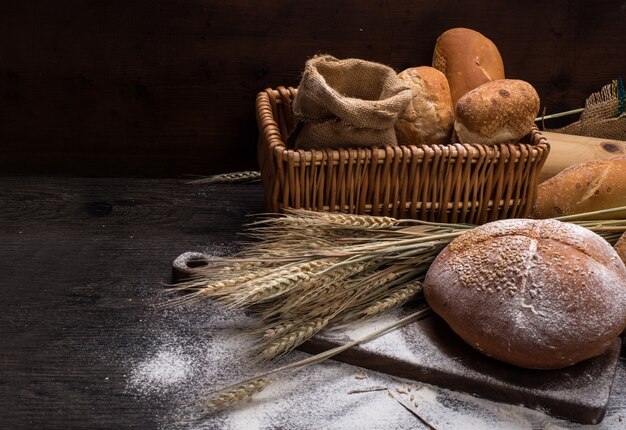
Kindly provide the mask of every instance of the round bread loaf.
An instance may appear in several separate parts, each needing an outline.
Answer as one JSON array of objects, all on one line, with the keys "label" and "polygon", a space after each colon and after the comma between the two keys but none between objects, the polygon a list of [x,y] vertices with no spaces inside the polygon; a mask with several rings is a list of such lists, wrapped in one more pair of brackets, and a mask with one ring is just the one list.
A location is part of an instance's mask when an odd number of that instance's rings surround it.
[{"label": "round bread loaf", "polygon": [[450,86],[453,107],[464,94],[486,82],[505,78],[503,62],[500,54],[495,44],[490,40],[477,31],[465,28],[453,28],[440,35],[435,44],[432,66],[445,74]]},{"label": "round bread loaf", "polygon": [[399,145],[422,144],[448,144],[454,121],[454,111],[450,94],[450,89],[445,75],[436,69],[426,66],[408,68],[397,75],[403,83],[412,89],[412,101],[396,122],[395,128]]},{"label": "round bread loaf", "polygon": [[626,264],[626,231],[620,238],[617,242],[615,246],[615,249],[617,253],[625,264]]},{"label": "round bread loaf", "polygon": [[471,230],[453,241],[440,253],[427,272],[424,288],[425,298],[434,311],[444,319],[458,335],[476,349],[494,358],[522,367],[538,369],[551,369],[562,368],[601,354],[607,350],[626,326],[626,268],[612,247],[598,235],[577,225],[551,220],[512,219],[493,222]]},{"label": "round bread loaf", "polygon": [[505,143],[516,143],[528,133],[534,125],[534,120],[539,110],[540,104],[538,95],[534,88],[527,81],[504,79],[486,83],[468,92],[457,102],[456,109],[455,131],[460,142],[490,145]]},{"label": "round bread loaf", "polygon": [[[533,209],[533,217],[538,218],[548,218],[612,208],[626,206],[626,154],[601,160],[594,160],[580,163],[570,166],[551,178],[539,184],[535,203]],[[589,217],[595,219],[613,219],[626,217],[626,211]]]}]

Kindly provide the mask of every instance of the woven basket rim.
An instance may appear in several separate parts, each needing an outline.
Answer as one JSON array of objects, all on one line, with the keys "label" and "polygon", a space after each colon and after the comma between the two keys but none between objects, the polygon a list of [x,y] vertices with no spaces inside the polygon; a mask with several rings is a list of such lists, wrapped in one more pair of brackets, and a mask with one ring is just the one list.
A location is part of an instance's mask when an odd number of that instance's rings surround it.
[{"label": "woven basket rim", "polygon": [[[483,144],[454,142],[449,144],[420,144],[402,145],[387,147],[358,147],[311,149],[299,149],[287,148],[285,140],[281,134],[274,118],[270,116],[266,118],[260,118],[259,126],[274,131],[266,134],[267,145],[272,149],[275,155],[281,155],[285,159],[293,158],[298,161],[303,158],[307,161],[314,159],[318,161],[325,158],[324,153],[327,157],[338,160],[340,152],[349,153],[364,152],[366,158],[370,159],[375,151],[378,159],[383,159],[387,154],[409,152],[409,156],[417,151],[432,151],[433,153],[441,151],[442,154],[455,159],[461,153],[466,151],[465,157],[473,158],[486,155],[487,152],[497,151],[506,152],[505,148],[511,153],[519,152],[519,148],[523,145],[526,149],[531,151],[532,157],[537,156],[540,151],[544,151],[549,145],[546,137],[542,135],[538,127],[534,125],[528,134],[518,142],[510,144],[487,145]],[[281,86],[276,89],[269,88],[257,94],[257,112],[259,104],[271,105],[267,91],[274,91],[277,103],[282,103],[281,96],[288,94],[295,95],[298,88]]]},{"label": "woven basket rim", "polygon": [[493,145],[452,143],[447,145],[435,144],[404,145],[381,147],[328,148],[307,150],[287,148],[286,140],[295,123],[290,107],[297,90],[292,87],[280,87],[259,92],[256,101],[256,113],[259,136],[257,155],[261,170],[267,211],[280,212],[287,208],[300,208],[338,212],[396,216],[446,222],[468,222],[480,224],[497,219],[528,216],[536,195],[537,177],[551,149],[547,139],[535,125],[528,134],[517,143]]}]

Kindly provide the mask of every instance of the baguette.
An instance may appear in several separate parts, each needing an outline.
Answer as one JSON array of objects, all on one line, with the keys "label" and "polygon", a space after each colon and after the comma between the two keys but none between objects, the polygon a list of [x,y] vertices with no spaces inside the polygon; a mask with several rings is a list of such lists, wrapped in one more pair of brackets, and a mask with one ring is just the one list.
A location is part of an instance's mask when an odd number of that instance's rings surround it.
[{"label": "baguette", "polygon": [[582,162],[609,158],[626,153],[626,141],[613,140],[551,132],[543,130],[541,133],[548,141],[550,145],[550,150],[549,155],[539,175],[538,179],[539,183],[543,182],[559,173],[569,166]]},{"label": "baguette", "polygon": [[[590,212],[622,206],[626,206],[626,154],[601,160],[594,160],[576,164],[567,168],[555,176],[540,184],[537,189],[537,196],[532,215],[537,218],[549,218],[586,212]],[[595,216],[591,219],[612,219],[626,217],[626,211]]]}]

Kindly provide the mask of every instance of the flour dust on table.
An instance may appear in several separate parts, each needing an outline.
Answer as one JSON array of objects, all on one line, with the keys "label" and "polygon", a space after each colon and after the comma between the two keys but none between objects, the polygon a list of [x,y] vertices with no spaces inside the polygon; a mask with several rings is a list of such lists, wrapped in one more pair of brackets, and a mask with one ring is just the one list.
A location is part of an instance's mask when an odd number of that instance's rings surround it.
[{"label": "flour dust on table", "polygon": [[[243,334],[256,322],[242,313],[225,310],[208,302],[201,302],[191,306],[158,308],[169,296],[155,293],[154,286],[144,285],[151,306],[139,317],[141,338],[126,350],[129,356],[119,359],[127,374],[126,390],[140,399],[154,405],[161,428],[245,430],[286,428],[295,430],[315,428],[334,429],[425,429],[429,428],[418,416],[439,430],[454,429],[582,429],[586,428],[523,407],[501,404],[418,382],[404,380],[331,360],[305,369],[275,382],[249,400],[229,409],[209,413],[205,407],[211,390],[242,380],[267,369],[253,366],[248,353],[254,347],[254,340]],[[347,328],[339,336],[349,338],[362,336],[389,322],[388,316]],[[625,428],[622,405],[609,405],[607,416],[601,424],[592,429]],[[403,351],[406,346],[400,332],[394,331],[370,343],[373,349],[384,349],[393,345]],[[294,351],[272,365],[276,367],[308,357],[305,353]],[[619,365],[614,390],[626,390],[626,369]],[[218,247],[210,255],[228,254],[228,250]],[[390,396],[387,389],[405,399],[402,403]],[[616,399],[624,398],[625,393],[617,393]]]},{"label": "flour dust on table", "polygon": [[[208,414],[204,406],[210,390],[248,377],[261,370],[250,365],[245,353],[252,345],[252,341],[241,334],[253,321],[241,314],[224,311],[206,303],[201,306],[185,307],[154,312],[152,336],[145,351],[135,360],[128,363],[128,389],[139,396],[163,405],[162,428],[209,429],[308,429],[314,427],[340,430],[361,427],[369,429],[428,429],[416,414],[439,430],[452,429],[526,429],[547,428],[558,429],[585,428],[526,408],[497,403],[433,386],[405,380],[331,361],[308,368],[274,383],[248,401],[229,409]],[[613,429],[622,426],[619,405],[610,406],[607,418],[596,429]],[[399,340],[398,333],[392,332],[375,341],[378,346]],[[615,382],[617,390],[626,385],[626,370],[620,367]],[[387,390],[393,390],[413,406],[410,410],[388,395]],[[304,358],[308,355],[294,350],[281,364]],[[366,326],[359,325],[350,334],[366,332]]]},{"label": "flour dust on table", "polygon": [[193,371],[192,367],[194,363],[192,359],[192,355],[183,349],[181,345],[177,344],[177,340],[170,340],[162,345],[153,356],[148,357],[142,362],[135,367],[130,375],[129,384],[139,391],[143,394],[148,395],[154,393],[165,394],[168,388],[187,380]]}]

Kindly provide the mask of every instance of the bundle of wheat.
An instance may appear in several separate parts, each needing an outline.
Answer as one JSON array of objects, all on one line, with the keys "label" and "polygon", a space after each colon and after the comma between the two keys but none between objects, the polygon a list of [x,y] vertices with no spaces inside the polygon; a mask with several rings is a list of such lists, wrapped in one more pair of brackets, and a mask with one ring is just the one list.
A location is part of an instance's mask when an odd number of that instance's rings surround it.
[{"label": "bundle of wheat", "polygon": [[[251,354],[264,363],[284,355],[325,328],[363,320],[397,308],[411,299],[421,297],[422,281],[432,261],[450,241],[471,229],[472,225],[437,223],[381,217],[339,214],[294,210],[282,215],[273,215],[251,224],[246,235],[254,240],[244,244],[244,250],[232,257],[215,259],[211,264],[197,271],[197,276],[174,287],[174,291],[187,293],[170,301],[169,305],[196,302],[207,297],[228,308],[245,309],[258,318],[259,324],[249,330],[258,338],[258,349]],[[332,350],[307,360],[265,373],[255,378],[215,391],[220,395],[208,405],[214,407],[232,403],[260,391],[279,373],[298,369],[323,360],[337,353]],[[614,244],[626,229],[626,220],[584,221],[594,214],[618,212],[626,207],[556,218],[564,221],[573,222],[594,231]],[[426,311],[422,310],[380,331],[384,333],[422,317]],[[361,343],[379,336],[378,332],[354,343]]]},{"label": "bundle of wheat", "polygon": [[260,325],[253,330],[259,335],[259,350],[252,355],[264,361],[283,355],[328,326],[362,320],[396,308],[421,293],[421,282],[431,262],[449,241],[472,227],[468,225],[442,224],[380,217],[310,212],[299,210],[281,216],[268,218],[252,223],[248,234],[254,241],[235,257],[215,260],[193,279],[176,286],[174,290],[191,292],[173,300],[172,303],[194,302],[201,298],[211,298],[227,307],[248,310],[260,318]]}]

